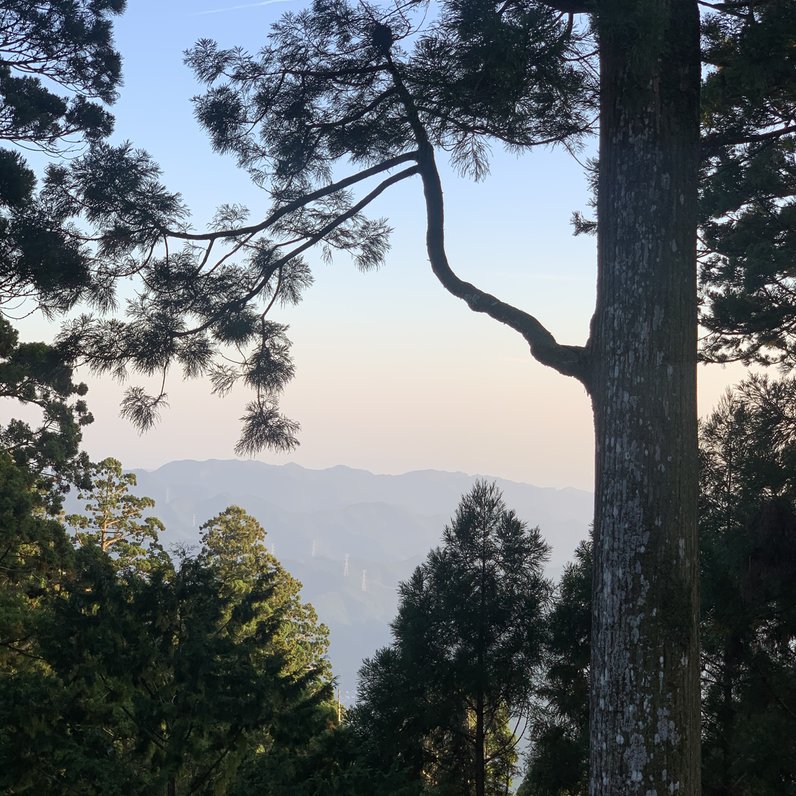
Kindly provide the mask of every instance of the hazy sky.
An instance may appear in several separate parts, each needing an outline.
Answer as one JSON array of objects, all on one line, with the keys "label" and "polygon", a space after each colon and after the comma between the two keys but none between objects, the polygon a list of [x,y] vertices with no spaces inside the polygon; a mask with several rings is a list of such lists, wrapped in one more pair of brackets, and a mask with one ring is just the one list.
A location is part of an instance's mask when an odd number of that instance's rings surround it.
[{"label": "hazy sky", "polygon": [[[299,307],[280,310],[273,319],[290,324],[298,375],[283,397],[284,412],[301,423],[301,448],[288,455],[264,454],[257,458],[273,463],[292,461],[314,468],[343,464],[386,473],[431,468],[497,475],[541,485],[592,488],[593,460],[591,409],[581,385],[533,362],[519,335],[469,310],[436,283],[425,256],[421,183],[416,179],[402,184],[372,211],[389,217],[395,230],[387,266],[374,273],[362,274],[344,257],[315,269],[316,282]],[[444,169],[448,248],[451,265],[462,277],[538,316],[562,343],[585,343],[594,300],[595,240],[572,237],[569,219],[574,210],[588,212],[586,186],[581,166],[563,151],[544,149],[519,158],[495,149],[488,180],[476,185]],[[190,97],[200,91],[182,60],[182,52],[201,37],[216,38],[222,46],[257,47],[278,15],[301,7],[301,2],[275,0],[253,3],[217,0],[136,0],[116,25],[116,39],[123,56],[125,82],[116,109],[116,140],[129,139],[161,162],[168,187],[181,192],[199,224],[222,202],[242,202],[258,217],[268,204],[232,162],[215,156],[193,118]],[[85,373],[95,424],[85,431],[86,448],[94,458],[114,455],[127,467],[152,467],[177,458],[231,458],[246,395],[242,389],[221,401],[201,382],[180,383],[176,372],[168,385],[170,408],[155,431],[140,437],[117,413],[123,386]],[[700,411],[708,411],[725,387],[742,377],[741,369],[700,370]],[[40,321],[28,320],[21,327],[28,338],[51,335]],[[14,408],[3,406],[6,419]]]}]

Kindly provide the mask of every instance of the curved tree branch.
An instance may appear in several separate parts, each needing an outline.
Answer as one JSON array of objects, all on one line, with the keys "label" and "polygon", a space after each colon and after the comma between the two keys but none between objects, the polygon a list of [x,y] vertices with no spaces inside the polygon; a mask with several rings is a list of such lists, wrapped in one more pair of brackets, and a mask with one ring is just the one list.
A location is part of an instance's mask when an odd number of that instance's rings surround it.
[{"label": "curved tree branch", "polygon": [[408,152],[384,161],[376,165],[334,183],[330,184],[310,193],[304,194],[296,199],[283,205],[260,222],[254,225],[210,232],[196,233],[190,233],[173,230],[163,230],[164,235],[182,240],[205,241],[212,241],[223,238],[239,237],[260,232],[271,226],[284,216],[328,195],[341,191],[357,183],[404,163],[416,160],[417,152]]},{"label": "curved tree branch", "polygon": [[387,50],[385,55],[390,73],[405,109],[418,146],[417,157],[418,168],[423,184],[427,215],[426,246],[432,270],[445,289],[465,302],[471,310],[485,314],[519,332],[528,343],[533,358],[564,375],[575,377],[589,390],[590,373],[588,348],[559,344],[551,333],[538,319],[459,278],[449,265],[444,242],[444,204],[442,186],[435,160],[433,146],[420,119],[411,95],[405,85],[398,69]]},{"label": "curved tree branch", "polygon": [[765,132],[740,136],[709,134],[702,139],[702,147],[703,155],[710,155],[716,152],[725,146],[736,146],[774,140],[796,133],[796,124],[788,124],[778,128]]}]

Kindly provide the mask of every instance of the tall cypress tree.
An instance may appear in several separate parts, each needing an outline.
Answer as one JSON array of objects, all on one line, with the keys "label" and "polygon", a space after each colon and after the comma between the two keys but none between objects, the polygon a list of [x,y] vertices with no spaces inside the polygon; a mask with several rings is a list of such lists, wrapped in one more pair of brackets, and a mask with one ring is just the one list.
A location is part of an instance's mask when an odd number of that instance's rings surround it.
[{"label": "tall cypress tree", "polygon": [[433,551],[401,588],[398,613],[392,625],[395,643],[365,663],[362,672],[356,720],[389,778],[392,758],[397,753],[407,779],[441,793],[470,793],[480,796],[503,793],[514,769],[516,739],[509,727],[527,720],[533,691],[531,675],[540,662],[543,634],[543,616],[551,589],[542,574],[549,550],[537,529],[528,529],[504,504],[497,486],[478,481],[471,492],[464,496],[450,525],[444,530],[442,546]]},{"label": "tall cypress tree", "polygon": [[164,529],[163,523],[156,517],[144,516],[146,511],[154,507],[154,500],[132,494],[129,489],[136,486],[137,480],[134,473],[123,473],[121,463],[111,457],[90,466],[91,488],[78,493],[78,499],[85,501],[85,514],[68,515],[65,519],[75,530],[75,540],[79,545],[96,544],[103,553],[110,554],[118,569],[146,569],[165,563],[165,554],[159,543],[159,535]]},{"label": "tall cypress tree", "polygon": [[[796,696],[796,666],[792,655],[796,629],[796,593],[796,382],[792,379],[773,381],[757,376],[744,381],[726,395],[702,425],[700,433],[700,495],[703,793],[751,796],[796,792],[793,701]],[[588,644],[584,629],[589,625],[591,588],[590,547],[583,545],[562,578],[551,619],[549,663],[542,692],[547,704],[535,729],[528,774],[520,792],[529,796],[561,796],[566,793],[585,793],[586,743],[588,735]]]}]

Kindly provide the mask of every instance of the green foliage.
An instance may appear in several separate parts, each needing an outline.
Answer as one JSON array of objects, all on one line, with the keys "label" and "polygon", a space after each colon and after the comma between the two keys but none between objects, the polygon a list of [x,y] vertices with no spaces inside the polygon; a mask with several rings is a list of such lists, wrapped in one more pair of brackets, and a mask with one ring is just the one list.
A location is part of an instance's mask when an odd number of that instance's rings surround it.
[{"label": "green foliage", "polygon": [[[85,385],[73,383],[69,357],[60,349],[40,343],[20,343],[16,333],[2,314],[9,302],[16,311],[25,300],[47,312],[70,308],[92,280],[86,260],[86,249],[70,229],[65,228],[46,200],[36,192],[36,178],[18,149],[0,148],[0,397],[38,406],[43,419],[37,429],[17,419],[0,428],[0,444],[18,464],[38,474],[38,488],[50,492],[50,510],[58,509],[60,494],[70,481],[86,487],[88,459],[78,452],[81,426],[92,421],[83,400],[72,400],[85,394]],[[110,17],[123,11],[125,0],[56,0],[38,3],[2,0],[0,7],[3,22],[0,32],[0,139],[13,146],[38,149],[57,156],[88,141],[96,141],[112,132],[112,117],[98,102],[112,103],[120,77],[120,57],[113,47]]]},{"label": "green foliage", "polygon": [[[270,207],[262,220],[249,221],[246,207],[223,205],[207,232],[191,233],[179,198],[160,185],[157,167],[145,154],[128,146],[98,144],[67,168],[50,168],[41,195],[63,227],[87,228],[96,245],[81,252],[89,269],[87,295],[103,309],[116,309],[114,280],[121,274],[142,279],[138,298],[111,318],[86,314],[66,324],[60,339],[64,349],[99,371],[163,373],[176,363],[187,377],[207,375],[221,395],[239,382],[255,393],[243,416],[238,451],[248,455],[264,447],[294,448],[298,425],[281,414],[277,400],[294,371],[284,328],[266,317],[274,307],[297,302],[312,280],[304,253],[318,245],[324,258],[343,250],[364,270],[381,265],[388,249],[388,222],[364,216],[372,202],[391,185],[417,174],[418,142],[411,126],[417,113],[435,145],[449,151],[455,167],[479,178],[486,173],[488,148],[493,140],[518,148],[561,138],[574,142],[588,128],[595,88],[594,74],[581,66],[576,54],[588,32],[568,26],[565,18],[542,3],[508,4],[443,2],[431,22],[419,7],[398,9],[341,2],[317,2],[307,10],[283,16],[256,54],[221,47],[204,39],[188,52],[187,61],[207,90],[196,101],[197,116],[218,151],[232,154],[266,193]],[[123,413],[143,429],[151,426],[166,403],[165,387],[152,395],[133,384],[124,399]],[[332,176],[344,162],[360,170],[331,184]],[[407,103],[400,86],[408,87],[415,101]]]},{"label": "green foliage", "polygon": [[317,614],[311,605],[300,601],[301,583],[291,576],[268,550],[265,541],[265,531],[257,521],[238,506],[231,506],[203,525],[202,546],[197,560],[215,575],[224,593],[225,599],[234,605],[234,601],[249,598],[253,584],[265,578],[270,580],[269,598],[260,605],[259,612],[252,616],[252,622],[279,617],[280,625],[269,645],[269,651],[284,658],[287,673],[303,676],[309,672],[316,678],[329,679],[329,664],[326,656],[328,648],[328,629],[318,621]]},{"label": "green foliage", "polygon": [[462,500],[451,525],[445,529],[442,547],[431,552],[426,560],[400,588],[400,608],[392,626],[395,642],[365,662],[360,673],[359,702],[350,719],[362,742],[364,760],[381,775],[384,793],[503,794],[514,772],[516,742],[508,722],[520,722],[529,712],[533,695],[532,674],[540,663],[544,630],[543,618],[551,588],[541,574],[549,552],[537,529],[528,529],[504,504],[498,488],[480,481]]},{"label": "green foliage", "polygon": [[[325,627],[318,626],[313,609],[298,600],[299,585],[264,549],[262,529],[239,509],[230,509],[205,525],[204,547],[196,558],[183,558],[176,567],[154,550],[157,566],[144,566],[142,547],[128,557],[132,563],[124,568],[92,537],[89,522],[75,551],[59,523],[37,519],[35,481],[5,457],[0,463],[0,518],[5,532],[0,615],[0,785],[4,793],[125,794],[246,792],[245,783],[285,762],[281,776],[285,795],[311,770],[335,767],[328,754],[336,745]],[[97,521],[112,518],[113,550],[136,536],[147,537],[148,526],[140,521],[140,503],[127,501],[130,482],[113,459],[100,464],[93,513]]]},{"label": "green foliage", "polygon": [[267,754],[256,755],[251,761],[243,765],[230,792],[230,796],[248,796],[253,793],[262,796],[372,796],[377,780],[377,774],[363,765],[357,738],[349,727],[341,725],[331,727],[313,736],[309,742],[300,746],[272,747]]},{"label": "green foliage", "polygon": [[771,793],[796,794],[796,711],[796,663],[793,650],[796,645],[796,380],[771,381],[753,376],[727,395],[702,427],[703,486],[701,503],[703,647],[704,761],[705,794],[736,793],[742,796]]},{"label": "green foliage", "polygon": [[37,474],[37,487],[48,496],[50,509],[55,510],[60,505],[62,494],[72,482],[86,487],[89,482],[89,464],[87,456],[79,451],[82,427],[93,420],[82,397],[87,392],[86,385],[72,382],[72,371],[56,349],[43,343],[20,343],[16,332],[6,320],[0,317],[0,398],[15,400],[25,405],[37,407],[41,414],[41,422],[36,428],[21,420],[11,420],[6,426],[0,426],[0,445],[19,465]]},{"label": "green foliage", "polygon": [[[0,117],[0,135],[3,139],[38,144],[64,138],[77,132],[103,135],[108,133],[110,121],[97,106],[86,102],[86,98],[98,98],[108,104],[115,99],[115,91],[120,81],[121,57],[113,50],[110,17],[123,12],[125,0],[61,0],[33,4],[12,0],[3,0],[2,7],[4,23],[0,40],[4,68],[0,79],[3,113]],[[54,85],[80,94],[70,100],[52,92]]]},{"label": "green foliage", "polygon": [[548,620],[544,682],[539,692],[542,702],[533,715],[531,735],[532,745],[527,774],[518,793],[524,796],[581,796],[588,792],[589,697],[589,676],[591,641],[592,569],[592,548],[590,542],[583,542],[576,548],[574,561],[567,565],[562,575]]},{"label": "green foliage", "polygon": [[65,517],[66,522],[75,529],[74,539],[80,546],[95,545],[104,553],[110,554],[115,565],[121,570],[133,568],[146,569],[165,561],[165,555],[158,542],[160,532],[164,530],[163,523],[157,518],[143,515],[146,510],[154,507],[155,503],[151,498],[135,496],[128,491],[138,483],[134,473],[123,473],[121,462],[112,458],[108,458],[90,466],[91,488],[78,493],[78,499],[86,501],[85,514],[75,514]]},{"label": "green foliage", "polygon": [[[706,795],[767,796],[771,794],[796,794],[796,746],[796,662],[793,655],[796,644],[796,379],[772,381],[756,375],[736,386],[702,425],[700,435],[701,479],[700,503],[703,766],[703,791]],[[590,546],[582,545],[562,578],[550,622],[548,667],[542,693],[546,703],[536,723],[528,772],[520,792],[525,796],[560,796],[587,793],[589,637],[591,602]]]},{"label": "green foliage", "polygon": [[[54,0],[35,4],[13,0],[5,0],[0,4],[3,20],[0,43],[0,140],[35,148],[54,156],[79,146],[81,141],[97,141],[111,133],[113,119],[104,107],[93,100],[112,103],[121,77],[121,58],[113,47],[111,17],[124,9],[124,0]],[[88,250],[60,220],[46,199],[35,194],[35,178],[18,151],[0,148],[0,303],[30,298],[49,311],[71,306],[93,279],[86,260]]]},{"label": "green foliage", "polygon": [[43,605],[48,597],[60,588],[65,573],[71,569],[73,549],[60,523],[46,517],[42,511],[44,500],[38,488],[38,478],[23,466],[17,465],[6,452],[0,452],[0,668],[19,672],[36,665],[37,657],[36,635]]},{"label": "green foliage", "polygon": [[704,253],[701,280],[706,300],[705,326],[710,330],[705,353],[709,358],[793,364],[794,342],[792,331],[796,305],[793,300],[793,265],[796,170],[794,166],[796,67],[793,43],[796,32],[796,7],[787,0],[775,0],[764,3],[741,3],[735,12],[708,15],[704,28],[704,59],[709,66],[703,86],[704,148],[704,174],[701,202]]}]

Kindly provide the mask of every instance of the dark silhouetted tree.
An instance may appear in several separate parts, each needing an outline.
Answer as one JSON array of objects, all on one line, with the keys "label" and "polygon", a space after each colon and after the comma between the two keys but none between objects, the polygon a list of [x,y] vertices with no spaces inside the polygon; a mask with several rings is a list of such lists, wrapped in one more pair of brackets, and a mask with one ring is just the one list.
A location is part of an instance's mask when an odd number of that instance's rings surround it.
[{"label": "dark silhouetted tree", "polygon": [[530,529],[505,507],[497,486],[479,482],[464,496],[450,525],[445,529],[442,546],[433,551],[407,582],[401,584],[398,614],[392,625],[395,642],[365,663],[360,675],[359,703],[354,720],[365,734],[386,777],[404,778],[435,793],[471,793],[477,796],[504,793],[513,773],[517,740],[508,724],[521,725],[529,713],[533,689],[532,673],[541,660],[545,612],[551,588],[541,573],[550,552],[537,529]]},{"label": "dark silhouetted tree", "polygon": [[12,420],[0,428],[0,444],[18,465],[25,467],[36,476],[38,489],[48,495],[49,508],[54,511],[59,507],[64,492],[71,482],[85,488],[89,485],[89,458],[79,450],[83,426],[93,421],[82,396],[87,392],[86,385],[73,383],[71,369],[57,350],[43,343],[20,343],[16,332],[8,321],[0,317],[0,398],[16,401],[29,407],[34,406],[41,411],[41,423],[33,427],[23,420]]},{"label": "dark silhouetted tree", "polygon": [[113,45],[111,17],[124,9],[125,0],[49,0],[35,4],[21,0],[4,0],[0,6],[3,22],[0,32],[0,140],[6,144],[0,148],[0,307],[27,298],[50,311],[70,307],[93,279],[81,242],[66,230],[46,199],[35,191],[36,178],[16,145],[41,150],[52,156],[81,151],[87,142],[95,142],[110,134],[114,121],[105,106],[114,101],[121,76],[121,60]]},{"label": "dark silhouetted tree", "polygon": [[[95,281],[80,243],[36,189],[36,178],[22,153],[33,148],[53,157],[78,152],[111,132],[113,120],[105,106],[113,101],[120,78],[121,59],[113,46],[111,17],[124,9],[124,0],[55,0],[33,3],[22,0],[0,1],[0,265],[0,398],[12,399],[40,408],[42,420],[38,428],[17,419],[0,428],[0,442],[19,465],[26,464],[39,478],[39,488],[50,491],[50,510],[58,509],[60,494],[70,481],[87,487],[87,457],[78,453],[82,425],[92,421],[82,398],[86,385],[73,383],[70,363],[64,352],[42,343],[22,343],[6,317],[38,307],[48,313],[69,308]],[[95,298],[103,291],[91,288]]]},{"label": "dark silhouetted tree", "polygon": [[[267,318],[272,306],[297,301],[310,279],[304,256],[312,246],[346,250],[363,269],[380,263],[386,251],[386,221],[365,219],[362,212],[395,183],[419,177],[427,216],[427,249],[433,272],[448,292],[523,336],[536,360],[580,381],[592,398],[596,436],[596,488],[591,789],[595,793],[699,792],[699,706],[696,391],[697,323],[696,258],[698,222],[704,230],[707,322],[716,335],[707,350],[713,356],[734,355],[734,338],[759,350],[781,350],[767,297],[789,297],[793,124],[793,4],[788,1],[713,3],[690,0],[530,0],[521,3],[457,0],[440,3],[430,15],[422,3],[383,8],[332,0],[317,0],[310,9],[284,16],[256,55],[201,40],[187,60],[208,88],[195,107],[217,150],[234,155],[264,189],[271,207],[252,221],[241,206],[222,206],[210,231],[193,232],[177,197],[159,185],[153,163],[130,147],[98,146],[71,168],[51,169],[42,195],[63,224],[88,222],[94,246],[81,249],[108,305],[115,275],[137,273],[146,285],[123,318],[78,317],[64,332],[62,345],[98,370],[164,373],[175,363],[189,376],[208,373],[221,394],[240,381],[256,392],[245,413],[239,452],[294,445],[297,426],[279,413],[277,398],[293,371],[283,326]],[[577,146],[599,114],[596,222],[576,225],[597,230],[597,299],[589,340],[582,346],[561,345],[537,318],[459,278],[446,257],[442,185],[435,159],[442,150],[466,174],[484,176],[488,146],[495,141],[519,149],[546,142]],[[123,410],[143,427],[152,423],[166,397],[132,387]],[[224,357],[239,349],[237,363]]]},{"label": "dark silhouetted tree", "polygon": [[553,606],[549,614],[544,682],[539,689],[540,703],[533,717],[530,736],[532,745],[527,775],[518,792],[519,796],[585,796],[588,792],[588,760],[589,680],[592,592],[592,562],[591,543],[583,541],[575,551],[574,561],[567,565],[559,583]]},{"label": "dark silhouetted tree", "polygon": [[[796,663],[793,652],[796,635],[796,569],[796,381],[770,381],[757,375],[735,387],[700,427],[701,478],[700,506],[701,582],[703,793],[726,796],[763,796],[796,792],[795,752],[791,739],[796,737]],[[563,577],[551,619],[551,659],[542,693],[548,698],[534,736],[529,770],[521,792],[530,796],[558,796],[585,792],[587,719],[588,645],[584,629],[588,626],[591,582],[587,547],[582,546]]]},{"label": "dark silhouetted tree", "polygon": [[773,381],[753,376],[727,395],[703,425],[701,433],[702,484],[700,507],[700,536],[702,550],[704,794],[743,796],[773,793],[796,793],[796,635],[796,382],[792,379]]}]

